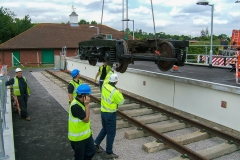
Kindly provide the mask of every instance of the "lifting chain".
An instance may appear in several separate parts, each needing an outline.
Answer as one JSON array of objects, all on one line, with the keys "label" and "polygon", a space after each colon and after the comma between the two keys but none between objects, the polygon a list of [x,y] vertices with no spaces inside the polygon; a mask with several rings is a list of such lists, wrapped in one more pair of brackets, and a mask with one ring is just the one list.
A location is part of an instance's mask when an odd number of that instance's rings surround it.
[{"label": "lifting chain", "polygon": [[[150,0],[151,2],[152,15],[154,28],[154,36],[156,48],[156,51],[158,51],[158,48],[156,36],[155,22],[154,18],[153,5],[152,0]],[[155,54],[155,53],[154,52],[154,54]]]}]

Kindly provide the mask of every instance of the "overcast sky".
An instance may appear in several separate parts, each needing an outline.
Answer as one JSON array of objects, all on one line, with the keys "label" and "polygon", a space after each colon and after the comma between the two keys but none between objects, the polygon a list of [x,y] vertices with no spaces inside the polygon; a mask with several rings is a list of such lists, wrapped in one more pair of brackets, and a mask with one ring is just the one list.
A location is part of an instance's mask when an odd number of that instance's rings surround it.
[{"label": "overcast sky", "polygon": [[[30,16],[32,22],[56,23],[66,22],[70,20],[69,16],[72,11],[72,5],[74,5],[75,11],[78,15],[78,20],[84,19],[90,22],[93,20],[99,23],[101,22],[102,4],[102,0],[35,0],[31,1],[27,0],[1,0],[0,3],[3,8],[8,8],[15,13],[17,18],[22,18],[26,15]],[[206,6],[196,5],[197,0],[153,0],[153,6],[155,22],[156,32],[165,32],[166,34],[177,35],[191,35],[192,37],[199,36],[202,29],[208,28],[210,34],[211,29],[211,6]],[[209,0],[209,4],[214,4],[213,29],[213,34],[216,35],[224,34],[231,36],[232,29],[240,29],[240,3],[235,3],[236,0]],[[145,32],[154,33],[154,28],[152,16],[151,4],[151,0],[128,0],[128,18],[134,20],[134,25],[135,31],[141,29]],[[103,24],[118,30],[122,30],[122,0],[104,0]],[[132,20],[128,24],[129,29],[132,31],[133,27]],[[126,12],[124,18],[126,18]]]}]

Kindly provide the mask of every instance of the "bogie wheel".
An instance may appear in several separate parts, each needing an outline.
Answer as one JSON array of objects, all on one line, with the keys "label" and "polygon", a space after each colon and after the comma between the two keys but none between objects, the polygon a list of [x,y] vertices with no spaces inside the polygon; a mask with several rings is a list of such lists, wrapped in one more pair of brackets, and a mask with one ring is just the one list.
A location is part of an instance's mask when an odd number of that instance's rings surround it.
[{"label": "bogie wheel", "polygon": [[[160,57],[171,58],[176,58],[176,56],[173,45],[170,42],[166,41],[161,41],[158,46],[158,48],[160,52]],[[164,61],[162,60],[158,62],[157,63],[158,68],[162,71],[167,71],[173,67],[174,63],[174,61]]]},{"label": "bogie wheel", "polygon": [[[123,73],[127,70],[129,62],[128,64],[128,60],[124,59],[126,60],[122,60],[121,63],[120,61],[118,67],[116,69],[117,72]],[[128,46],[125,40],[123,42],[124,50],[124,54],[128,54],[129,50],[128,51]]]},{"label": "bogie wheel", "polygon": [[89,64],[95,66],[97,62],[97,60],[89,60]]},{"label": "bogie wheel", "polygon": [[124,73],[127,69],[128,65],[128,61],[122,63],[119,65],[120,66],[116,68],[116,71],[122,73]]}]

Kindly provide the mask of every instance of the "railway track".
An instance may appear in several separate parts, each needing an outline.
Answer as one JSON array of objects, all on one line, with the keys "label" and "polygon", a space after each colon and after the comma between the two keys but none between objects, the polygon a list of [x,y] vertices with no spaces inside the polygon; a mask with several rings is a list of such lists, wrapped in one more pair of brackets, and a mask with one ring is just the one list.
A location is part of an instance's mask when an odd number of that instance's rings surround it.
[{"label": "railway track", "polygon": [[[147,102],[146,100],[142,100],[130,94],[123,92],[124,96],[126,100],[123,106],[119,106],[118,112],[117,129],[125,128],[129,127],[136,126],[136,129],[129,130],[125,132],[125,137],[128,139],[134,139],[138,138],[151,136],[155,138],[156,140],[152,142],[146,143],[142,145],[143,150],[149,153],[156,152],[166,149],[171,148],[181,153],[181,156],[172,159],[174,160],[181,159],[192,159],[197,160],[214,159],[234,152],[238,150],[240,145],[240,138],[224,132],[218,129],[212,128],[208,126],[198,122],[176,113],[167,110],[153,103]],[[93,82],[93,80],[83,76],[80,76],[84,83],[87,83],[91,86],[93,94],[91,96],[91,107],[94,113],[96,114],[100,113],[100,93],[99,88],[97,83]],[[47,77],[53,76],[59,80],[59,82],[54,82],[60,85],[63,89],[67,89],[67,85],[71,78],[69,74],[62,72],[52,72],[45,69],[44,75]],[[209,148],[201,147],[204,149],[195,151],[196,150],[190,149],[191,145],[197,142],[201,143],[203,141],[211,140],[213,137],[221,139],[222,143],[213,146]],[[186,132],[178,133],[178,136],[171,136],[171,132],[177,132],[186,128],[190,128],[191,132],[187,133]]]}]

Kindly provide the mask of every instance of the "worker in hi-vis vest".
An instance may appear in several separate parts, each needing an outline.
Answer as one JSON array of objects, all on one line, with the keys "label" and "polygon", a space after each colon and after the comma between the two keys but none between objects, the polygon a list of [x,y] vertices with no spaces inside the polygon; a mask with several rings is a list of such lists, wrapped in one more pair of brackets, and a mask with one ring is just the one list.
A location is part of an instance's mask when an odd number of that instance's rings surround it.
[{"label": "worker in hi-vis vest", "polygon": [[72,148],[74,151],[74,160],[91,160],[94,155],[95,155],[96,149],[94,145],[94,141],[92,137],[92,133],[90,119],[90,107],[89,109],[90,98],[88,95],[92,93],[90,88],[89,85],[85,84],[81,84],[81,85],[77,87],[76,91],[77,95],[73,100],[70,105],[69,111],[68,128],[68,138],[70,141]]},{"label": "worker in hi-vis vest", "polygon": [[109,79],[109,83],[107,83],[103,84],[102,88],[101,101],[101,112],[102,128],[100,132],[95,140],[95,143],[97,151],[97,153],[100,149],[99,145],[105,137],[106,136],[106,154],[105,158],[109,159],[110,158],[118,158],[119,156],[113,153],[113,149],[112,151],[115,136],[116,134],[116,118],[117,114],[118,106],[119,105],[124,103],[124,98],[122,94],[118,89],[116,85],[118,81],[118,76],[116,73],[112,73]]},{"label": "worker in hi-vis vest", "polygon": [[108,62],[104,61],[102,66],[100,66],[98,71],[95,77],[94,81],[96,82],[97,79],[100,74],[99,84],[100,90],[101,93],[101,91],[102,85],[107,74],[112,70],[111,66],[107,65],[107,63]]},{"label": "worker in hi-vis vest", "polygon": [[28,121],[30,121],[30,118],[28,114],[27,105],[28,99],[30,95],[30,89],[28,84],[27,81],[26,77],[23,77],[22,74],[22,69],[20,68],[16,68],[15,72],[16,74],[16,76],[8,81],[6,82],[6,86],[13,85],[13,92],[14,96],[17,96],[17,98],[20,108],[21,112],[20,113],[21,117]]},{"label": "worker in hi-vis vest", "polygon": [[113,70],[109,71],[104,80],[103,85],[106,83],[109,83],[109,79],[112,74],[115,73],[116,73],[116,67],[118,67],[118,64],[114,63],[116,64],[113,64],[112,69]]},{"label": "worker in hi-vis vest", "polygon": [[79,85],[83,83],[82,82],[80,79],[80,71],[78,69],[74,69],[73,71],[72,69],[71,75],[73,79],[69,82],[68,87],[68,94],[69,104],[71,103],[74,98],[75,98],[77,94],[76,95],[76,90]]}]

